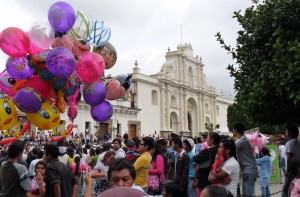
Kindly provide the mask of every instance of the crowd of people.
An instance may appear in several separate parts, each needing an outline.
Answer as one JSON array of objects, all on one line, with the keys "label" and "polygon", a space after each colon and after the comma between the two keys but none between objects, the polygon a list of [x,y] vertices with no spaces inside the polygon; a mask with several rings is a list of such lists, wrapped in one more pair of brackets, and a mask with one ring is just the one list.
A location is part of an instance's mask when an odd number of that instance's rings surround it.
[{"label": "crowd of people", "polygon": [[[2,197],[25,196],[33,197],[40,196],[63,196],[68,197],[83,196],[87,197],[98,196],[131,196],[198,197],[255,196],[255,183],[258,175],[262,196],[270,196],[271,192],[269,187],[272,170],[272,162],[269,148],[261,147],[259,158],[255,158],[250,142],[244,134],[245,126],[241,123],[235,123],[233,131],[234,140],[227,136],[222,136],[215,132],[204,133],[195,139],[189,138],[182,138],[173,132],[168,139],[163,138],[157,139],[150,137],[128,139],[128,135],[120,136],[111,141],[105,140],[95,146],[89,141],[83,140],[78,143],[71,140],[62,140],[56,143],[47,142],[39,145],[29,142],[16,141],[6,147],[2,147],[0,162],[0,188]],[[288,139],[287,144],[282,143],[279,147],[280,166],[286,176],[283,189],[282,196],[299,196],[300,188],[300,145],[298,138],[299,132],[296,126],[288,126],[286,135]]]}]

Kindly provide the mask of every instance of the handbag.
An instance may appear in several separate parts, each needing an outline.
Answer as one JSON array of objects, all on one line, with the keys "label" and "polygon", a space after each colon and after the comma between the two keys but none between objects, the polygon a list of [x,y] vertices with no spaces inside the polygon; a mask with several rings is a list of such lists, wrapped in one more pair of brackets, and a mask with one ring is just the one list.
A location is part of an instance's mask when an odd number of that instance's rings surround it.
[{"label": "handbag", "polygon": [[203,169],[210,168],[212,164],[211,161],[211,156],[210,151],[208,148],[209,156],[209,160],[203,162],[199,164],[198,165],[198,169]]},{"label": "handbag", "polygon": [[147,180],[149,191],[151,191],[158,192],[160,189],[160,179],[158,175],[148,175]]}]

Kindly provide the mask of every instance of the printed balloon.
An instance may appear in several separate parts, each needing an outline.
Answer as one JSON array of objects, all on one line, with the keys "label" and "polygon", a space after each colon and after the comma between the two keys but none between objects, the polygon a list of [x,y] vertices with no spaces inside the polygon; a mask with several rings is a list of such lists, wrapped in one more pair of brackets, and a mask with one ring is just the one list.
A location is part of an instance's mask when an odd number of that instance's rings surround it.
[{"label": "printed balloon", "polygon": [[96,81],[100,78],[104,71],[105,65],[105,63],[102,57],[98,54],[93,52],[90,52],[84,55],[80,58],[77,66],[77,70],[78,74],[85,83],[88,83]]},{"label": "printed balloon", "polygon": [[48,100],[46,100],[42,105],[42,106],[39,112],[35,113],[26,113],[26,115],[29,121],[40,129],[45,130],[49,130],[55,128],[59,125],[60,121],[60,114],[56,107]]},{"label": "printed balloon", "polygon": [[54,30],[61,33],[65,33],[71,29],[74,24],[76,19],[76,15],[74,10],[70,4],[63,2],[56,2],[49,8],[48,13],[48,19],[50,24]]},{"label": "printed balloon", "polygon": [[17,123],[18,119],[18,113],[16,108],[12,100],[8,97],[7,97],[2,94],[0,94],[0,130],[4,130],[12,127]]},{"label": "printed balloon", "polygon": [[49,23],[43,22],[37,22],[33,24],[32,24],[29,31],[28,30],[28,35],[31,43],[32,43],[37,47],[41,49],[49,49],[55,37],[54,31],[51,27]]},{"label": "printed balloon", "polygon": [[113,108],[111,104],[107,101],[105,99],[100,105],[94,106],[91,107],[91,115],[94,120],[98,122],[105,122],[109,120],[112,117],[113,113]]},{"label": "printed balloon", "polygon": [[2,92],[10,97],[16,96],[14,95],[17,93],[11,90],[15,87],[16,83],[16,80],[6,71],[4,72],[0,75],[0,89]]},{"label": "printed balloon", "polygon": [[93,21],[91,17],[89,15],[82,11],[77,11],[76,14],[76,19],[75,23],[72,28],[69,32],[75,39],[80,40],[86,40],[86,39],[91,33],[93,29]]},{"label": "printed balloon", "polygon": [[28,64],[28,61],[26,57],[15,58],[9,57],[6,62],[6,69],[7,71],[14,79],[18,79],[23,80],[28,78],[32,76],[34,72],[34,69],[30,68]]},{"label": "printed balloon", "polygon": [[106,89],[106,99],[109,100],[115,100],[120,98],[125,95],[127,91],[131,85],[131,80],[132,75],[119,75],[109,81],[106,85],[105,87]]},{"label": "printed balloon", "polygon": [[76,62],[74,57],[72,53],[67,49],[63,47],[59,47],[51,50],[48,54],[46,60],[47,69],[48,69],[50,73],[59,78],[67,78],[72,74],[75,69],[75,66]]},{"label": "printed balloon", "polygon": [[111,34],[111,30],[109,26],[103,21],[96,20],[94,23],[93,30],[93,31],[87,39],[93,47],[94,46],[101,46],[105,45],[109,41]]},{"label": "printed balloon", "polygon": [[38,92],[39,92],[41,96],[43,99],[52,98],[56,98],[56,94],[54,90],[53,89],[52,85],[48,82],[42,79],[41,78],[39,75],[37,75],[32,77],[26,82],[26,86],[34,89]]},{"label": "printed balloon", "polygon": [[98,105],[104,101],[106,96],[106,92],[105,87],[101,84],[103,83],[97,82],[91,82],[93,83],[89,83],[84,89],[83,94],[84,99],[86,103],[92,106]]},{"label": "printed balloon", "polygon": [[10,27],[3,30],[0,35],[0,48],[1,48],[3,52],[12,57],[22,57],[26,55],[29,50],[30,46],[30,42],[29,39],[24,31],[18,28],[14,27]]},{"label": "printed balloon", "polygon": [[21,111],[25,113],[34,113],[38,112],[41,108],[42,104],[42,99],[40,94],[34,89],[29,87],[25,87],[18,91],[16,95],[15,94],[14,102],[17,108]]},{"label": "printed balloon", "polygon": [[112,44],[110,43],[108,43],[103,46],[93,48],[93,51],[101,55],[103,58],[105,62],[105,69],[109,69],[114,66],[117,60],[117,54],[116,50]]}]

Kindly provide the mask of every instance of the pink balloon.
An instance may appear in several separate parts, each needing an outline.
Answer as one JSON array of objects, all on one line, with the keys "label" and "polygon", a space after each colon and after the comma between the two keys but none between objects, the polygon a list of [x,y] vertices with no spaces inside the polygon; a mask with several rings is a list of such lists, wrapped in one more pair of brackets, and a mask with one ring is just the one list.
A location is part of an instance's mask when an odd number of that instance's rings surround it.
[{"label": "pink balloon", "polygon": [[29,50],[30,46],[30,42],[29,39],[24,31],[18,28],[14,27],[10,27],[3,30],[0,35],[0,47],[4,53],[5,53],[10,56],[15,57],[22,57],[26,55]]},{"label": "pink balloon", "polygon": [[90,83],[96,81],[100,78],[104,71],[105,65],[105,63],[101,55],[98,54],[93,52],[89,52],[81,57],[79,60],[77,67],[78,74],[82,80],[86,83]]},{"label": "pink balloon", "polygon": [[41,52],[46,51],[43,49],[39,48],[36,46],[31,42],[30,41],[30,45],[29,54],[34,55],[36,55],[40,53]]},{"label": "pink balloon", "polygon": [[114,78],[110,80],[105,87],[106,91],[106,99],[109,100],[115,100],[120,98],[126,94],[126,91],[124,87],[122,86],[121,85],[119,80],[118,82],[118,80]]},{"label": "pink balloon", "polygon": [[67,114],[72,123],[73,123],[74,119],[76,118],[78,113],[77,108],[75,104],[71,104],[68,109],[68,110]]},{"label": "pink balloon", "polygon": [[74,38],[67,34],[60,37],[56,37],[52,44],[52,47],[55,48],[59,47],[63,47],[67,49],[74,54],[74,43],[73,45]]}]

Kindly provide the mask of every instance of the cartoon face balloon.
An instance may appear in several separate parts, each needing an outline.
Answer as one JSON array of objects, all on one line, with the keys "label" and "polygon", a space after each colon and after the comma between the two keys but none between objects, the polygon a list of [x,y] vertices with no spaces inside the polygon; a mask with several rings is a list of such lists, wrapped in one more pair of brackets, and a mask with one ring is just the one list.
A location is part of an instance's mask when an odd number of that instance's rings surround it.
[{"label": "cartoon face balloon", "polygon": [[4,130],[12,127],[17,123],[18,119],[18,113],[16,108],[13,102],[10,98],[5,96],[2,94],[0,94],[0,130]]},{"label": "cartoon face balloon", "polygon": [[47,130],[55,128],[59,125],[60,121],[60,114],[57,108],[48,100],[46,100],[43,104],[39,112],[35,113],[27,113],[26,115],[29,121],[40,129]]},{"label": "cartoon face balloon", "polygon": [[15,96],[16,92],[12,92],[11,90],[15,85],[16,84],[16,80],[10,75],[9,75],[7,71],[3,72],[0,76],[0,90],[4,93],[10,97],[11,97]]},{"label": "cartoon face balloon", "polygon": [[105,69],[109,69],[114,66],[117,60],[117,54],[116,50],[112,44],[110,43],[108,43],[103,46],[98,47],[94,47],[93,51],[101,55],[103,58],[105,62]]}]

